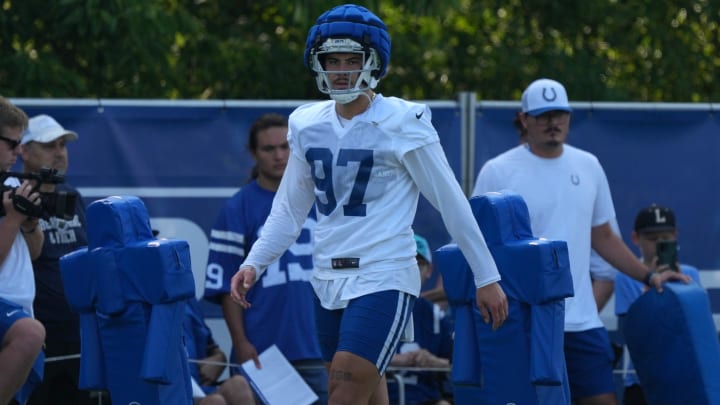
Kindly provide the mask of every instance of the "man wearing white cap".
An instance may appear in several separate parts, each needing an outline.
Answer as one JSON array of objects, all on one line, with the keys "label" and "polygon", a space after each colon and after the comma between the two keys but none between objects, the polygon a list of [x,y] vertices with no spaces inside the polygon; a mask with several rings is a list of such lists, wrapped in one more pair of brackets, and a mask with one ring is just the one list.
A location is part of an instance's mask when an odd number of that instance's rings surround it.
[{"label": "man wearing white cap", "polygon": [[[45,356],[52,357],[80,354],[79,316],[70,309],[65,296],[65,292],[59,268],[59,257],[87,245],[85,210],[79,194],[76,194],[75,212],[72,218],[52,216],[48,218],[40,218],[39,227],[45,235],[45,242],[40,256],[32,261],[37,294],[33,305],[36,318],[42,322],[46,330]],[[22,139],[21,155],[23,160],[23,172],[28,173],[39,173],[41,169],[46,168],[57,170],[57,174],[64,175],[68,168],[68,153],[66,142],[78,140],[78,133],[64,128],[54,119],[46,114],[30,118],[28,128]],[[79,369],[79,358],[46,363],[44,380],[34,391],[28,402],[29,405],[52,403],[61,404],[91,404],[89,393],[78,389]],[[43,183],[39,189],[44,193],[56,193],[60,192],[77,193],[74,188],[66,184]]]},{"label": "man wearing white cap", "polygon": [[519,116],[520,123],[527,132],[526,142],[486,162],[479,173],[473,194],[480,195],[487,192],[508,189],[520,194],[528,206],[534,236],[567,242],[575,296],[565,299],[565,355],[572,402],[578,404],[616,404],[615,385],[612,373],[613,354],[607,332],[599,317],[592,289],[590,270],[591,247],[614,267],[633,278],[661,291],[663,282],[670,278],[688,281],[687,277],[675,272],[658,273],[638,260],[611,227],[615,213],[607,178],[597,158],[592,154],[566,144],[572,110],[564,86],[558,82],[550,79],[538,79],[530,84],[522,94],[522,112]]}]

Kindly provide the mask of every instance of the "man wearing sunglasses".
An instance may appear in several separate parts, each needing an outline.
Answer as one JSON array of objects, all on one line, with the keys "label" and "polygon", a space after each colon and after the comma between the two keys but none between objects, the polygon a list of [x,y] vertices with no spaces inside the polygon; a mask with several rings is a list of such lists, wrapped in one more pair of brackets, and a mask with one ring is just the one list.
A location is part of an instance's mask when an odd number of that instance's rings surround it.
[{"label": "man wearing sunglasses", "polygon": [[[0,219],[0,342],[0,403],[7,404],[14,398],[19,403],[23,403],[33,386],[42,375],[42,359],[40,355],[45,336],[45,330],[41,323],[33,318],[33,300],[36,293],[31,260],[39,256],[45,238],[38,225],[38,219],[29,217],[25,213],[30,204],[40,205],[40,195],[33,190],[33,184],[27,180],[20,183],[17,178],[7,177],[2,188],[2,205],[4,214]],[[0,97],[0,170],[8,172],[16,162],[23,133],[28,124],[28,118],[24,112],[4,98]]]}]

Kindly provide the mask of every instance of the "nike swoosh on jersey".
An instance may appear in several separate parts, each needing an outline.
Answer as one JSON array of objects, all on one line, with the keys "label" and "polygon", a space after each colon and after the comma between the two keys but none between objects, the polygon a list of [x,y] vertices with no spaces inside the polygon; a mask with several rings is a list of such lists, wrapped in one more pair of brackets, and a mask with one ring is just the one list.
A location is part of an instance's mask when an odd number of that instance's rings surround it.
[{"label": "nike swoosh on jersey", "polygon": [[419,113],[416,113],[415,115],[418,120],[419,119],[421,118],[424,113],[424,111],[423,111]]},{"label": "nike swoosh on jersey", "polygon": [[8,311],[6,314],[7,317],[11,317],[12,316],[16,313],[20,311],[21,310],[15,309],[17,310]]}]

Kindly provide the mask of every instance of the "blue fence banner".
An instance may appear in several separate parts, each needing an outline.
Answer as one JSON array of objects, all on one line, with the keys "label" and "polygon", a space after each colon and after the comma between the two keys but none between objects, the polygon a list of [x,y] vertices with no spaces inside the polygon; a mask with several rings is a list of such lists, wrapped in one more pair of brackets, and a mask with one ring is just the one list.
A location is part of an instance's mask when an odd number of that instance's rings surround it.
[{"label": "blue fence banner", "polygon": [[[134,195],[143,199],[151,216],[153,227],[161,231],[161,236],[184,239],[190,243],[193,269],[200,296],[208,243],[207,236],[222,203],[246,182],[254,162],[246,149],[249,124],[262,113],[271,112],[286,114],[309,100],[265,101],[260,100],[208,101],[49,99],[13,99],[30,116],[42,113],[53,115],[63,126],[79,133],[79,141],[68,143],[70,165],[66,180],[82,191],[86,204],[111,195]],[[622,234],[629,246],[634,216],[637,210],[654,202],[674,208],[678,219],[681,261],[698,267],[712,302],[716,325],[720,323],[720,274],[720,223],[720,120],[713,104],[614,103],[571,103],[574,109],[568,142],[596,155],[604,167],[609,181]],[[468,194],[477,172],[485,161],[518,144],[518,135],[511,123],[520,103],[510,102],[477,101],[466,95],[456,100],[426,100],[432,111],[432,119],[457,179]],[[414,230],[428,239],[433,250],[451,242],[439,214],[425,199],[421,197]]]}]

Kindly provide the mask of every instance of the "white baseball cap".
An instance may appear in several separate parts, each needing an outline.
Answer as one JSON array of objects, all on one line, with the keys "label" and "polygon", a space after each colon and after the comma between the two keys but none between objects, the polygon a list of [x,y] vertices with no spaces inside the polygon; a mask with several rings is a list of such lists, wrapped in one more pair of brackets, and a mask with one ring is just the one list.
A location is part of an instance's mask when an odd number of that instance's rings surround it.
[{"label": "white baseball cap", "polygon": [[76,132],[65,129],[54,119],[48,115],[42,114],[29,119],[28,129],[24,132],[21,144],[26,144],[30,142],[49,143],[62,136],[67,136],[67,140],[78,140],[78,135]]},{"label": "white baseball cap", "polygon": [[555,80],[543,78],[533,81],[525,90],[522,95],[522,111],[530,115],[535,116],[539,115],[548,111],[558,110],[570,112],[572,111],[568,101],[567,93],[563,85]]}]

